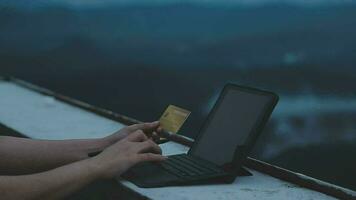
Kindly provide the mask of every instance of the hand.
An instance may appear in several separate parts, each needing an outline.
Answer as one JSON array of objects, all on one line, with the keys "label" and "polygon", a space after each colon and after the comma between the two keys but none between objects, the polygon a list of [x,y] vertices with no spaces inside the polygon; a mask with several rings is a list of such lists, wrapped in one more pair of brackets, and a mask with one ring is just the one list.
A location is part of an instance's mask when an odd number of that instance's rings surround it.
[{"label": "hand", "polygon": [[[162,156],[160,147],[147,137],[145,133],[141,130],[137,130],[122,139],[104,150],[104,151],[97,156],[92,158],[93,164],[99,168],[99,176],[103,178],[112,178],[120,175],[128,169],[133,166],[141,162],[154,161],[162,161],[166,159],[166,157]],[[135,125],[129,128],[130,130],[134,129],[138,129],[138,127],[142,127],[142,125]]]},{"label": "hand", "polygon": [[129,126],[127,126],[118,131],[111,135],[104,138],[110,145],[113,144],[129,135],[130,134],[138,130],[142,130],[146,135],[146,136],[151,137],[155,140],[155,139],[159,138],[157,134],[163,129],[159,127],[159,121],[154,121],[156,122],[144,123],[136,124]]}]

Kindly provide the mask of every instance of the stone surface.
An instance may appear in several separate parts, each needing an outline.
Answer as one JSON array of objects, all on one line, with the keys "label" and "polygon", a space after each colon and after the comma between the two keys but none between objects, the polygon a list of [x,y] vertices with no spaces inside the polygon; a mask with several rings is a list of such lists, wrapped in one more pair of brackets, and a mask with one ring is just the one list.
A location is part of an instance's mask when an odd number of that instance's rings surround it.
[{"label": "stone surface", "polygon": [[0,122],[6,126],[25,134],[29,137],[39,139],[64,139],[87,138],[95,138],[108,135],[123,127],[123,125],[114,121],[101,117],[95,114],[74,106],[59,101],[51,97],[40,94],[12,83],[9,83],[5,81],[0,81]]}]

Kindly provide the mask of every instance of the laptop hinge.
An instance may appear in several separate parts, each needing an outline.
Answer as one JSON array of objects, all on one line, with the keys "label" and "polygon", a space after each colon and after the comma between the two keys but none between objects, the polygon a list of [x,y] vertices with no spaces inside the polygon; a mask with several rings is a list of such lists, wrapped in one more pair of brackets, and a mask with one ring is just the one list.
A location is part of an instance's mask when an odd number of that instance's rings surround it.
[{"label": "laptop hinge", "polygon": [[230,173],[236,176],[252,176],[253,174],[243,167],[243,163],[247,155],[247,150],[246,145],[238,145],[235,150],[233,162],[231,166]]}]

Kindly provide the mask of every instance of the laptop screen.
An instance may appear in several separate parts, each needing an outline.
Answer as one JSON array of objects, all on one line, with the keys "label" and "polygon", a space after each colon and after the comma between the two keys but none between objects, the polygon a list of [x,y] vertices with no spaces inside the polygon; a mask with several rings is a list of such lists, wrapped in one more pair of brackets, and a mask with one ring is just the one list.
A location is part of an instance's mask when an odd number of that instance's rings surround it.
[{"label": "laptop screen", "polygon": [[252,144],[247,144],[247,139],[250,134],[259,124],[261,117],[265,115],[269,106],[272,104],[273,97],[260,92],[254,92],[244,88],[239,90],[239,87],[228,87],[225,88],[216,104],[211,112],[200,133],[196,142],[192,148],[190,154],[194,155],[214,163],[220,166],[232,162],[237,145],[254,145]]}]

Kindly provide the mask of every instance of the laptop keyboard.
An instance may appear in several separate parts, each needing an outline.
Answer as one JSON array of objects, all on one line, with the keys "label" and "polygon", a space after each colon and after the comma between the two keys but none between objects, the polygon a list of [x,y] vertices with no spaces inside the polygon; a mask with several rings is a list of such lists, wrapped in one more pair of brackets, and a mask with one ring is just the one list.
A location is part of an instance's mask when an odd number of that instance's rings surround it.
[{"label": "laptop keyboard", "polygon": [[178,176],[183,177],[190,177],[199,176],[210,175],[220,173],[224,173],[224,171],[218,167],[213,165],[214,164],[207,164],[207,162],[206,161],[202,161],[186,154],[183,154],[179,155],[169,156],[167,160],[161,163],[161,166],[166,170]]}]

